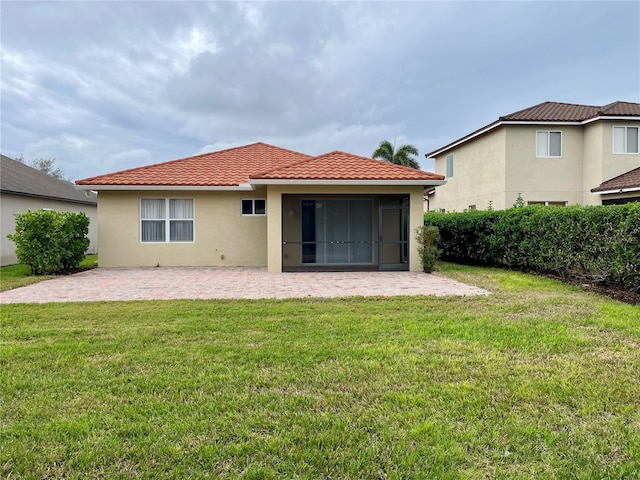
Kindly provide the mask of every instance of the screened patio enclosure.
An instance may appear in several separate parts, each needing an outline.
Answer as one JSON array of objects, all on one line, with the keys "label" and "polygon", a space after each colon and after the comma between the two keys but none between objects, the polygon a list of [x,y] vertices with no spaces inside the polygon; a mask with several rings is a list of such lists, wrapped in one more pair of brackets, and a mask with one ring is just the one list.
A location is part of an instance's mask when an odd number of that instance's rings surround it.
[{"label": "screened patio enclosure", "polygon": [[409,270],[409,195],[293,195],[282,196],[282,265],[284,271],[317,270]]}]

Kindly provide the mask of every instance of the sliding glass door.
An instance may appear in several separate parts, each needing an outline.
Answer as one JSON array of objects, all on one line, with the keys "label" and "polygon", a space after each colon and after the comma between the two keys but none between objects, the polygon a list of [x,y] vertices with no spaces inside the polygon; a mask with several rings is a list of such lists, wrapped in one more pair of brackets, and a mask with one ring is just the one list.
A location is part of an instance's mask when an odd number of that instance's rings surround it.
[{"label": "sliding glass door", "polygon": [[302,264],[373,264],[373,199],[317,199],[315,200],[302,200],[301,206],[302,248]]}]

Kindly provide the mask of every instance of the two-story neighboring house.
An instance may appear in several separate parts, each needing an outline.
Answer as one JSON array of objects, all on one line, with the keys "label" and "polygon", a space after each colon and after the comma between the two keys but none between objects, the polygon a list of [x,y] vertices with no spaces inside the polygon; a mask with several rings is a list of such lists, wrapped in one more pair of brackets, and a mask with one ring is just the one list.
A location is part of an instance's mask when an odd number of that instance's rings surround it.
[{"label": "two-story neighboring house", "polygon": [[596,205],[640,200],[640,146],[639,141],[640,119],[640,103],[616,102],[603,106],[595,106],[550,102],[546,102],[501,117],[496,121],[424,156],[435,159],[435,172],[446,176],[447,183],[434,190],[429,196],[430,211],[462,211],[466,209],[486,209],[490,203],[494,209],[511,208],[520,194],[526,204],[567,205]]}]

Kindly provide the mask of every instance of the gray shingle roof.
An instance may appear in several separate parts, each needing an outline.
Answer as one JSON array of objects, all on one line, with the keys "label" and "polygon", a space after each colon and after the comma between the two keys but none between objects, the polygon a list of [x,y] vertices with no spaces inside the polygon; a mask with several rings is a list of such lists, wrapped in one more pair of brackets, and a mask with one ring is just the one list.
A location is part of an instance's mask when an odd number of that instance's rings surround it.
[{"label": "gray shingle roof", "polygon": [[82,191],[77,191],[71,183],[54,178],[44,173],[3,155],[0,155],[0,192],[5,193],[19,195],[93,205],[97,204],[94,194],[89,197]]}]

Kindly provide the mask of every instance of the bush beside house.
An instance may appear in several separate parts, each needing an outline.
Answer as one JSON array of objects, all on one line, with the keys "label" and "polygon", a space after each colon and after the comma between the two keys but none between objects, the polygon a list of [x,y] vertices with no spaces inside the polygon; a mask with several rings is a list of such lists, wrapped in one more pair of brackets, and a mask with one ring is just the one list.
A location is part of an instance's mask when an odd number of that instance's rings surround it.
[{"label": "bush beside house", "polygon": [[497,211],[473,211],[462,213],[425,213],[425,225],[437,226],[440,231],[440,246],[443,259],[462,263],[500,266],[556,275],[562,278],[598,282],[640,293],[640,203],[631,203],[623,205],[557,208],[541,206],[533,206]]},{"label": "bush beside house", "polygon": [[46,274],[70,270],[78,267],[84,256],[90,242],[88,237],[89,225],[89,219],[85,213],[60,212],[52,210],[39,210],[15,214],[16,220],[15,233],[7,236],[11,240],[16,243],[16,254],[20,262],[30,266],[32,274]]}]

